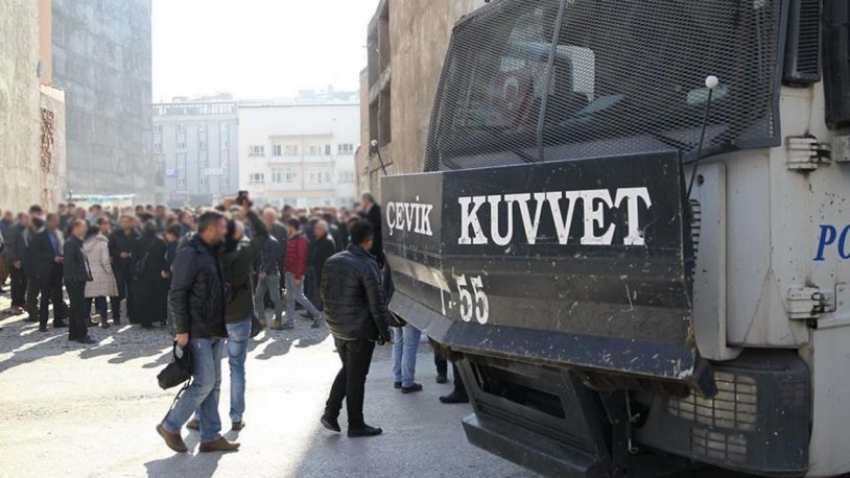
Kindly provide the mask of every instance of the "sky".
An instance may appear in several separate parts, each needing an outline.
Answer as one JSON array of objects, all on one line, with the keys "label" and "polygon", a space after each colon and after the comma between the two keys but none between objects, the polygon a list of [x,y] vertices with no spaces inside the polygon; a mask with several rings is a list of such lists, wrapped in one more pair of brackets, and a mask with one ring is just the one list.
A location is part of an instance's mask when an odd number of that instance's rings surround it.
[{"label": "sky", "polygon": [[300,89],[325,90],[330,84],[337,90],[359,90],[359,73],[366,65],[366,35],[368,23],[376,10],[379,0],[153,0],[153,98],[155,102],[169,101],[176,96],[192,97],[229,92],[239,99],[254,99],[293,96]]}]

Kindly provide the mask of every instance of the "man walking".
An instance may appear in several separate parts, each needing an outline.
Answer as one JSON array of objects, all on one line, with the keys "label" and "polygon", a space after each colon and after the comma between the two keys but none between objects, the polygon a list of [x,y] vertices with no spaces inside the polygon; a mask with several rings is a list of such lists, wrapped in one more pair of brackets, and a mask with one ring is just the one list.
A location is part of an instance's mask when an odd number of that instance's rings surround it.
[{"label": "man walking", "polygon": [[[241,206],[243,215],[250,223],[254,238],[249,240],[245,235],[244,226],[240,221],[233,221],[228,227],[228,236],[223,256],[224,275],[231,287],[231,298],[226,307],[226,318],[228,335],[227,346],[231,380],[230,395],[230,415],[233,431],[241,431],[244,427],[243,415],[245,410],[245,366],[254,308],[253,264],[261,254],[265,242],[270,239],[268,230],[259,217],[250,208],[250,202],[244,202]],[[193,419],[187,425],[188,429],[199,430],[200,426],[199,420]]]},{"label": "man walking", "polygon": [[237,451],[240,444],[231,442],[220,435],[221,423],[218,410],[221,378],[221,358],[227,332],[225,316],[225,283],[220,262],[219,248],[226,234],[227,226],[224,218],[219,212],[206,212],[199,217],[198,232],[179,250],[173,265],[173,276],[169,299],[172,309],[177,344],[183,347],[190,346],[193,361],[192,384],[169,412],[163,422],[155,427],[171,450],[182,453],[188,450],[180,434],[182,427],[197,409],[200,413],[199,425],[201,438],[200,452]]},{"label": "man walking", "polygon": [[64,280],[70,301],[69,334],[69,340],[85,344],[93,344],[97,342],[88,335],[87,323],[89,320],[89,313],[86,309],[85,289],[86,283],[92,281],[91,269],[87,258],[83,250],[84,239],[88,231],[88,225],[86,221],[77,219],[72,222],[71,229],[71,235],[64,242]]},{"label": "man walking", "polygon": [[114,274],[118,288],[119,295],[110,299],[114,324],[120,324],[121,318],[121,301],[126,298],[128,314],[133,308],[133,298],[131,294],[132,279],[135,260],[133,256],[139,236],[134,227],[134,220],[131,216],[125,215],[120,218],[120,228],[109,236],[109,245]]},{"label": "man walking", "polygon": [[281,247],[279,241],[274,237],[269,237],[262,248],[262,262],[258,277],[255,298],[255,311],[261,323],[266,326],[266,313],[265,300],[263,300],[268,292],[274,308],[274,316],[272,328],[279,331],[283,328],[282,321],[283,309],[281,300],[280,275],[280,267]]},{"label": "man walking", "polygon": [[338,419],[345,398],[348,415],[348,437],[374,436],[381,434],[383,430],[365,424],[363,413],[365,384],[376,342],[382,344],[390,339],[389,323],[390,319],[380,273],[374,257],[369,253],[374,243],[374,230],[368,222],[362,221],[353,225],[350,232],[352,244],[347,251],[336,254],[326,262],[321,289],[325,307],[326,319],[342,362],[342,367],[333,383],[321,422],[328,429],[337,432],[341,431]]},{"label": "man walking", "polygon": [[313,319],[312,329],[319,327],[322,314],[306,297],[304,293],[304,278],[308,256],[309,242],[301,230],[301,224],[295,217],[286,221],[289,237],[287,244],[285,267],[286,324],[282,328],[289,329],[294,328],[294,319],[296,311],[296,302],[302,305],[308,312]]},{"label": "man walking", "polygon": [[360,215],[364,219],[370,223],[375,231],[374,246],[371,254],[376,257],[379,267],[383,267],[385,260],[382,243],[382,220],[381,207],[376,201],[371,192],[366,192],[361,195],[361,200],[363,209]]}]

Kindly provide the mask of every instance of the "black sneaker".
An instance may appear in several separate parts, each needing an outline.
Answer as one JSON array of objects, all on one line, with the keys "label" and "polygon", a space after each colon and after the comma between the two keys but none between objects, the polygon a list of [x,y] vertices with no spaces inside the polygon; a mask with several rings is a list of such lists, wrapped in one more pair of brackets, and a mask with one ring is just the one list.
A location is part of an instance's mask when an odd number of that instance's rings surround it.
[{"label": "black sneaker", "polygon": [[413,385],[406,387],[402,386],[400,389],[402,394],[405,394],[418,392],[423,390],[423,386],[420,384],[414,383]]},{"label": "black sneaker", "polygon": [[48,331],[47,327],[41,327],[40,325],[39,330],[39,332],[43,333],[47,333]]},{"label": "black sneaker", "polygon": [[98,342],[93,339],[89,336],[87,336],[77,339],[73,339],[77,342],[81,344],[90,345],[98,343]]},{"label": "black sneaker", "polygon": [[394,388],[397,389],[401,389],[402,387],[402,382],[394,382]]},{"label": "black sneaker", "polygon": [[355,428],[349,428],[348,433],[348,437],[367,437],[376,436],[382,434],[382,428],[372,427],[364,424],[363,426]]},{"label": "black sneaker", "polygon": [[333,418],[323,414],[320,421],[323,426],[327,429],[334,432],[341,432],[341,428],[338,422],[338,418]]},{"label": "black sneaker", "polygon": [[448,381],[447,376],[441,374],[436,377],[436,383],[439,384],[446,384]]},{"label": "black sneaker", "polygon": [[465,393],[463,395],[453,392],[446,396],[439,397],[440,402],[444,404],[462,404],[469,403],[469,398]]},{"label": "black sneaker", "polygon": [[68,328],[68,324],[65,322],[61,320],[58,320],[53,322],[53,328]]}]

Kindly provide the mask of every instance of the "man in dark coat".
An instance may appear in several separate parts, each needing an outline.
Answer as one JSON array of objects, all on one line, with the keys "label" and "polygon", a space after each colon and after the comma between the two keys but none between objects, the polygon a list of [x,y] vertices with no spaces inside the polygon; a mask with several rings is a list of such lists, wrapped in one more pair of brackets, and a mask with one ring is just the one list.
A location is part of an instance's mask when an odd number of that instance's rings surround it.
[{"label": "man in dark coat", "polygon": [[121,323],[121,301],[126,298],[128,314],[133,310],[133,298],[131,289],[134,265],[134,254],[139,236],[134,227],[134,218],[126,215],[120,218],[120,228],[109,236],[109,248],[113,263],[113,269],[120,296],[110,298],[113,317],[113,322],[117,325]]},{"label": "man in dark coat", "polygon": [[382,433],[382,429],[368,426],[363,419],[363,404],[366,380],[376,342],[382,344],[390,340],[390,320],[386,297],[377,263],[370,252],[374,242],[374,230],[368,222],[360,221],[351,228],[352,245],[346,251],[336,254],[326,262],[321,287],[327,323],[342,361],[342,367],[333,384],[321,422],[328,429],[339,432],[338,416],[345,398],[349,422],[348,437],[374,436]]},{"label": "man in dark coat", "polygon": [[131,286],[132,306],[128,308],[128,314],[144,328],[149,329],[153,328],[153,323],[158,322],[165,324],[167,318],[168,266],[166,261],[167,243],[157,234],[157,226],[153,218],[146,218],[143,234],[136,242],[136,247],[133,253],[133,282]]},{"label": "man in dark coat", "polygon": [[321,299],[320,286],[322,278],[322,271],[327,260],[337,252],[336,247],[329,233],[329,225],[323,220],[316,222],[314,229],[314,241],[310,244],[309,251],[307,280],[312,284],[309,288],[308,298],[320,311],[323,310],[323,303]]},{"label": "man in dark coat", "polygon": [[24,235],[30,226],[30,219],[28,214],[19,213],[17,223],[12,226],[6,239],[6,258],[8,266],[10,270],[11,282],[11,307],[14,314],[20,314],[26,305],[26,298],[27,276],[24,269],[24,258],[26,251],[26,247]]},{"label": "man in dark coat", "polygon": [[85,290],[85,283],[92,281],[91,268],[83,250],[83,241],[88,231],[88,224],[84,221],[79,219],[72,222],[70,236],[64,241],[64,281],[70,299],[69,336],[69,341],[76,341],[83,344],[92,344],[97,343],[88,334],[87,323],[89,319],[89,313],[86,309]]},{"label": "man in dark coat", "polygon": [[382,243],[382,221],[381,206],[375,200],[374,196],[371,193],[367,192],[361,195],[362,209],[360,215],[370,223],[374,230],[374,246],[370,254],[376,257],[379,267],[383,267],[385,260]]},{"label": "man in dark coat", "polygon": [[[231,288],[230,298],[226,308],[226,323],[228,335],[227,346],[228,361],[230,370],[230,415],[233,431],[238,432],[244,428],[243,416],[245,409],[245,390],[246,384],[245,365],[252,326],[252,319],[254,315],[254,298],[253,265],[255,261],[261,254],[264,244],[275,239],[270,238],[268,230],[259,216],[250,209],[250,202],[244,202],[241,206],[243,216],[249,221],[252,232],[251,240],[245,235],[244,224],[238,221],[228,222],[228,232],[222,257],[224,275]],[[200,429],[199,419],[193,419],[186,426],[190,429]]]},{"label": "man in dark coat", "polygon": [[226,322],[226,299],[225,282],[220,259],[220,247],[226,235],[227,225],[223,216],[216,212],[206,212],[199,217],[197,233],[179,250],[173,265],[173,277],[168,299],[172,309],[176,343],[182,347],[190,346],[193,366],[191,386],[184,392],[162,422],[156,428],[168,447],[177,452],[184,453],[188,450],[180,434],[182,428],[196,410],[200,410],[200,452],[237,451],[240,444],[231,442],[220,435],[221,425],[218,409],[221,378],[221,359],[227,333]]},{"label": "man in dark coat", "polygon": [[47,324],[49,317],[49,304],[53,302],[54,312],[53,328],[67,328],[64,318],[65,310],[62,291],[63,259],[62,243],[58,234],[59,220],[58,216],[54,214],[49,214],[45,226],[33,235],[30,243],[29,252],[32,264],[30,269],[40,288],[39,321],[41,332],[47,332]]}]

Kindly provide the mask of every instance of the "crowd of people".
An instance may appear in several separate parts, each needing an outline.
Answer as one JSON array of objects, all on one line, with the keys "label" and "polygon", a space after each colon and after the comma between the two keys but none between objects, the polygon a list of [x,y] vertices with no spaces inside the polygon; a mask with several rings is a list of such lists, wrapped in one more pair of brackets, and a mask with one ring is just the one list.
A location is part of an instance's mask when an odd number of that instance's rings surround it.
[{"label": "crowd of people", "polygon": [[[393,342],[395,387],[406,393],[423,390],[414,380],[419,331],[392,315],[387,308],[393,284],[381,245],[381,211],[373,196],[366,192],[355,207],[338,209],[257,208],[243,194],[214,207],[177,209],[148,205],[127,209],[63,204],[50,213],[37,205],[17,214],[9,210],[0,215],[0,287],[10,280],[11,308],[6,315],[27,315],[26,322],[37,322],[40,332],[47,332],[52,310],[52,328],[68,328],[68,340],[93,345],[88,327],[120,325],[124,319],[145,329],[171,326],[177,344],[191,354],[192,382],[156,429],[173,451],[188,451],[179,431],[184,425],[201,433],[200,451],[236,451],[239,445],[222,438],[218,407],[221,372],[220,362],[226,350],[231,373],[230,414],[233,431],[242,430],[245,405],[245,363],[249,339],[268,326],[267,311],[272,310],[271,330],[293,330],[298,305],[314,329],[327,324],[343,365],[334,382],[320,423],[329,429],[339,433],[338,414],[346,401],[350,437],[380,435],[381,429],[367,425],[362,417],[364,388],[375,346]],[[455,368],[455,391],[440,400],[446,403],[464,403],[469,400]],[[435,353],[439,384],[447,382],[447,361]]]}]

